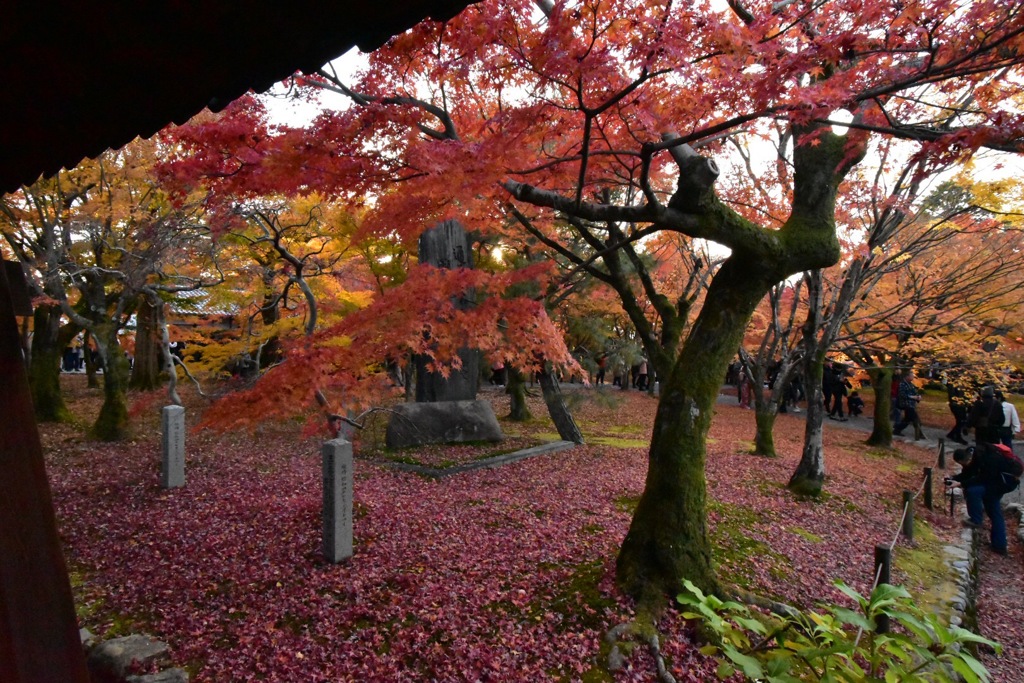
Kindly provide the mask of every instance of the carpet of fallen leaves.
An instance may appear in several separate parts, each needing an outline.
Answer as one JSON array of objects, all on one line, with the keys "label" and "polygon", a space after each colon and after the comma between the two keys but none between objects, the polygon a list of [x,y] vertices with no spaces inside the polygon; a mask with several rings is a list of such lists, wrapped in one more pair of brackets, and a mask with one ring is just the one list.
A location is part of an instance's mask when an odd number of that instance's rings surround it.
[{"label": "carpet of fallen leaves", "polygon": [[[606,630],[630,616],[630,603],[613,589],[614,561],[644,482],[646,450],[635,445],[649,434],[656,400],[636,392],[585,389],[567,393],[590,445],[436,480],[402,472],[356,453],[354,499],[355,557],[337,566],[322,559],[320,534],[321,468],[317,439],[303,439],[298,426],[267,424],[254,434],[191,433],[187,440],[187,486],[169,492],[160,488],[159,415],[140,415],[135,440],[112,445],[87,441],[80,425],[43,425],[41,429],[53,493],[82,623],[99,636],[148,631],[171,644],[175,664],[188,667],[195,681],[425,681],[656,680],[653,662],[642,647],[632,652],[623,671],[605,673]],[[901,444],[899,452],[868,451],[859,431],[825,428],[829,493],[817,502],[796,500],[784,487],[799,457],[803,431],[802,415],[781,416],[775,432],[779,458],[752,457],[753,415],[730,402],[719,405],[708,445],[709,518],[723,575],[757,592],[799,605],[841,598],[831,583],[838,578],[865,592],[871,582],[874,545],[891,541],[898,526],[902,490],[916,490],[935,453]],[[987,580],[982,592],[987,635],[1012,634],[1020,655],[1020,547],[1010,559],[987,557],[984,570],[1004,582],[995,591]],[[673,614],[660,625],[670,669],[679,681],[714,681],[715,662],[699,653],[685,624]],[[66,377],[75,412],[86,425],[98,405],[98,392]],[[517,438],[553,431],[539,398],[530,399],[534,422],[502,425]],[[941,537],[954,538],[958,530],[952,518],[918,509]],[[987,661],[1000,681],[1019,680],[1019,658]],[[508,414],[508,397],[488,391],[498,417]],[[1008,585],[1017,593],[1012,606],[999,596]],[[893,582],[902,580],[897,547]]]}]

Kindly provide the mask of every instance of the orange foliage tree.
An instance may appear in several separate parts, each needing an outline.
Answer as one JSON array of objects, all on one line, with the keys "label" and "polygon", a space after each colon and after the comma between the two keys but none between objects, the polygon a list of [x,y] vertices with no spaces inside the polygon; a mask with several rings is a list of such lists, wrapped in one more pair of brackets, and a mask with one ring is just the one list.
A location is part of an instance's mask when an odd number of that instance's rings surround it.
[{"label": "orange foliage tree", "polygon": [[[326,112],[305,130],[270,131],[247,123],[253,109],[241,107],[221,126],[192,129],[193,153],[175,173],[206,175],[215,193],[289,192],[310,188],[364,205],[363,231],[410,245],[424,229],[443,219],[457,219],[482,235],[514,244],[529,239],[614,288],[662,382],[645,489],[617,561],[619,584],[655,614],[688,578],[706,590],[718,590],[706,520],[705,441],[719,387],[752,313],[769,288],[798,272],[828,267],[841,257],[835,222],[836,194],[875,136],[907,139],[924,165],[943,166],[983,146],[1018,151],[1023,120],[1000,103],[1016,81],[998,76],[1020,67],[1024,15],[999,1],[895,3],[861,0],[816,4],[731,0],[725,12],[712,5],[632,0],[534,5],[522,0],[494,0],[474,5],[448,24],[424,23],[375,52],[358,82],[349,84],[328,69],[299,81],[345,93],[356,104],[347,110]],[[433,355],[438,364],[456,363],[454,350],[468,343],[486,350],[505,349],[513,366],[537,367],[537,357],[567,359],[561,338],[536,300],[505,296],[511,287],[553,276],[544,263],[531,262],[525,269],[491,273],[413,268],[406,282],[291,353],[288,372],[270,373],[279,403],[308,398],[312,386],[333,386],[355,395],[373,379],[371,359],[403,348]],[[662,232],[713,241],[730,251],[710,281],[699,315],[687,326],[678,301],[633,274],[648,238]],[[789,143],[775,176],[764,177],[760,197],[729,182],[712,156],[727,159],[724,139],[782,130]],[[483,295],[479,307],[461,312],[446,302],[470,286]],[[831,131],[831,114],[842,107],[855,114],[845,137]],[[642,296],[656,310],[657,334],[642,311]],[[777,179],[791,173],[792,192]],[[422,342],[425,325],[431,330],[431,346]],[[969,106],[960,95],[974,90]]]}]

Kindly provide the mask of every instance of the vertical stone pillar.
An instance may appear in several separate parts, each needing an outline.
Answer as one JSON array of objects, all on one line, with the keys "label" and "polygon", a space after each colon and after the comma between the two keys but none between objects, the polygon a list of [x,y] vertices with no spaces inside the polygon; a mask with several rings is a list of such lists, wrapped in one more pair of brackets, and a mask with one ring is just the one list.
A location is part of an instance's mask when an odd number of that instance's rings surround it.
[{"label": "vertical stone pillar", "polygon": [[174,488],[184,486],[185,482],[185,474],[184,470],[185,460],[184,446],[185,430],[184,407],[175,405],[162,408],[162,448],[163,454],[161,476],[161,484],[163,488]]},{"label": "vertical stone pillar", "polygon": [[[416,367],[416,403],[475,400],[479,389],[480,353],[471,349],[461,349],[459,353],[463,368],[451,372],[448,377],[428,370],[428,357],[417,356],[413,359]],[[473,268],[472,244],[462,225],[454,220],[447,220],[424,232],[418,241],[418,257],[421,263],[444,269]],[[468,291],[453,302],[457,308],[465,310],[473,306],[474,292]]]},{"label": "vertical stone pillar", "polygon": [[328,441],[322,446],[323,507],[322,512],[323,538],[323,554],[328,561],[337,563],[350,559],[353,554],[352,498],[353,490],[353,455],[352,444],[344,439],[339,438]]}]

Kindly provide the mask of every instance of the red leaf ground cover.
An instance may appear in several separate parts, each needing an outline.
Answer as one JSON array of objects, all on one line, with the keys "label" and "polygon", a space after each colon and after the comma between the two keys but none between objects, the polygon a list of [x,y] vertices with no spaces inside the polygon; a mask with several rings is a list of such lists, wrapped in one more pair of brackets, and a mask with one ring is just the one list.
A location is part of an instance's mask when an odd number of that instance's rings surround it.
[{"label": "red leaf ground cover", "polygon": [[[641,648],[629,657],[626,669],[609,677],[603,672],[605,631],[630,615],[630,604],[613,590],[614,560],[644,482],[645,449],[596,444],[436,480],[394,470],[356,455],[355,473],[355,558],[343,565],[328,564],[320,556],[320,460],[317,440],[300,440],[298,428],[268,425],[255,434],[191,434],[187,441],[187,487],[167,492],[159,488],[159,444],[156,419],[146,422],[135,442],[111,445],[87,442],[69,427],[43,426],[47,464],[83,624],[98,634],[145,630],[167,641],[196,681],[298,681],[435,680],[440,681],[655,680],[653,663]],[[860,432],[827,429],[828,495],[816,502],[796,500],[783,488],[798,459],[803,423],[796,415],[780,419],[775,439],[782,455],[772,460],[748,454],[754,416],[730,404],[719,406],[708,448],[709,512],[723,573],[757,592],[801,605],[841,598],[830,584],[840,578],[863,592],[869,588],[874,545],[889,542],[898,526],[901,490],[918,488],[922,466],[932,464],[934,453],[909,447],[891,454],[867,452]],[[656,401],[636,392],[597,392],[581,391],[575,413],[588,439],[642,439],[650,427]],[[713,681],[716,662],[698,653],[685,623],[671,615],[662,625],[664,653],[678,681]],[[951,518],[918,509],[940,536],[953,538],[957,530]],[[493,392],[496,415],[508,414],[507,397]],[[530,429],[550,432],[550,424],[538,419]],[[894,580],[901,581],[898,547]],[[533,413],[545,414],[538,398]]]}]

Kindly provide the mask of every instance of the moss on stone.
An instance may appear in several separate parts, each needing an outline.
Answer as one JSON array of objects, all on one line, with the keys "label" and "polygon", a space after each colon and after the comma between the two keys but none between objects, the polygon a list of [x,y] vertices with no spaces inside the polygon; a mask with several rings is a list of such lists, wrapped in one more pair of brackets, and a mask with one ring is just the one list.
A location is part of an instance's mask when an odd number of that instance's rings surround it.
[{"label": "moss on stone", "polygon": [[905,586],[915,597],[915,601],[921,608],[936,614],[947,624],[950,611],[949,606],[958,593],[957,575],[946,559],[944,548],[946,543],[938,537],[929,524],[925,520],[915,519],[914,544],[910,547],[900,547],[894,554],[893,565],[894,581],[902,580]]}]

